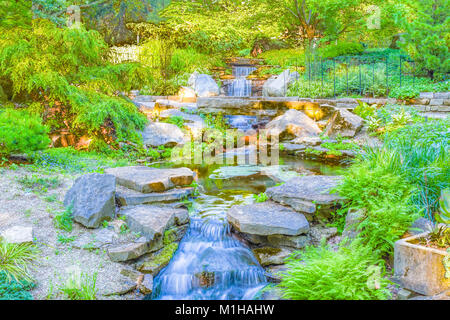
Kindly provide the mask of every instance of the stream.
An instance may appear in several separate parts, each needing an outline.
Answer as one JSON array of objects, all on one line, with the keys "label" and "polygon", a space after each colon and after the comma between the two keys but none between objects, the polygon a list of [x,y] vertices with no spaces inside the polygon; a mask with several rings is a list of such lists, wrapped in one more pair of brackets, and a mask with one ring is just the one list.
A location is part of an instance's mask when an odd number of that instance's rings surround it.
[{"label": "stream", "polygon": [[261,267],[250,249],[232,233],[226,218],[226,211],[234,205],[249,204],[254,202],[253,195],[264,192],[266,188],[274,186],[277,182],[308,170],[316,174],[334,174],[336,168],[322,164],[288,157],[281,159],[281,165],[267,167],[251,165],[227,165],[187,166],[196,172],[200,191],[200,195],[192,200],[192,206],[190,210],[191,221],[187,232],[168,266],[164,268],[154,280],[154,291],[151,298],[157,300],[249,300],[257,298],[259,291],[268,284],[265,274],[265,270]]}]

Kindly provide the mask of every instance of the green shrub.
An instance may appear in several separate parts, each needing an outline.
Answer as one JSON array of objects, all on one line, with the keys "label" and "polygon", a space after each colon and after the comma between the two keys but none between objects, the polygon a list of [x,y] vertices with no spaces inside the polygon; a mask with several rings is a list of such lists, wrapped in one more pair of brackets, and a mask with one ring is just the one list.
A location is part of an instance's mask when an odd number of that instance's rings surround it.
[{"label": "green shrub", "polygon": [[305,65],[305,58],[303,49],[297,49],[288,49],[270,50],[265,52],[258,56],[258,58],[264,59],[267,64],[284,68],[296,66],[300,67]]},{"label": "green shrub", "polygon": [[351,245],[350,247],[342,247],[335,251],[325,246],[317,247],[307,247],[301,252],[294,253],[287,261],[288,271],[281,273],[282,279],[279,285],[283,293],[284,298],[296,300],[383,300],[391,297],[387,286],[389,282],[385,277],[383,262],[376,257],[371,248],[367,247]]},{"label": "green shrub", "polygon": [[359,55],[364,52],[364,48],[361,43],[345,42],[339,42],[336,44],[334,44],[323,47],[318,50],[319,54],[322,58],[333,58],[341,56],[350,55]]},{"label": "green shrub", "polygon": [[39,116],[30,114],[29,112],[10,109],[0,109],[0,154],[23,153],[27,153],[38,150],[45,149],[50,144],[50,140],[48,137],[48,127],[43,125]]},{"label": "green shrub", "polygon": [[78,28],[59,28],[48,20],[34,19],[32,29],[14,28],[0,34],[0,81],[4,88],[9,88],[7,94],[17,102],[27,104],[32,112],[45,115],[44,122],[54,131],[69,129],[73,134],[81,136],[86,134],[101,138],[140,141],[136,131],[144,127],[146,119],[131,102],[117,96],[118,92],[128,91],[149,82],[149,69],[136,63],[112,65],[108,60],[108,48],[98,32],[88,31],[82,27]]},{"label": "green shrub", "polygon": [[0,300],[33,300],[33,298],[29,291],[35,287],[34,283],[27,281],[18,281],[14,279],[9,279],[4,271],[0,271]]}]

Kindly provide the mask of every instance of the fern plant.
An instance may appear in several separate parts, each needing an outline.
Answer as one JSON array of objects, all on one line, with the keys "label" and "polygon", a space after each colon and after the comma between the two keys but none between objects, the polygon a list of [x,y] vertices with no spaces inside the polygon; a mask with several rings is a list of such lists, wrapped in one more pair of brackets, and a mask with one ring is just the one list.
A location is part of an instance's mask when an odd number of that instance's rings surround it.
[{"label": "fern plant", "polygon": [[390,298],[390,293],[386,286],[390,283],[386,278],[382,260],[377,258],[371,248],[356,245],[344,246],[335,251],[323,245],[319,247],[307,247],[301,252],[296,252],[287,259],[287,271],[280,273],[281,279],[279,286],[283,293],[284,298],[296,300],[383,300]]}]

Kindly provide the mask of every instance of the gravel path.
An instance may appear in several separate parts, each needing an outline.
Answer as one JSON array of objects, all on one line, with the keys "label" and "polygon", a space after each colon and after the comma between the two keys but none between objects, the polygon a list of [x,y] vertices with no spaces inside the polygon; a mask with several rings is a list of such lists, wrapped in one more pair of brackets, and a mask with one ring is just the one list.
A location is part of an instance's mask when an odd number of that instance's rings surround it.
[{"label": "gravel path", "polygon": [[[33,235],[41,256],[32,274],[35,279],[36,286],[31,293],[35,299],[64,299],[57,287],[66,282],[73,270],[84,273],[91,277],[97,272],[97,279],[96,286],[98,290],[97,299],[139,299],[143,297],[134,291],[125,295],[109,295],[109,294],[126,291],[132,284],[129,279],[119,274],[124,265],[110,261],[105,251],[101,249],[90,252],[91,251],[73,248],[70,243],[64,244],[58,241],[58,234],[62,234],[67,237],[73,237],[78,238],[82,233],[93,232],[75,223],[73,231],[68,233],[55,228],[53,224],[53,215],[64,210],[62,203],[66,192],[72,186],[75,176],[66,176],[55,174],[49,176],[31,172],[24,168],[13,170],[5,168],[0,168],[0,232],[12,226],[33,226]],[[18,181],[21,177],[33,175],[44,177],[57,177],[61,184],[57,187],[42,193],[37,193],[26,189]]]}]

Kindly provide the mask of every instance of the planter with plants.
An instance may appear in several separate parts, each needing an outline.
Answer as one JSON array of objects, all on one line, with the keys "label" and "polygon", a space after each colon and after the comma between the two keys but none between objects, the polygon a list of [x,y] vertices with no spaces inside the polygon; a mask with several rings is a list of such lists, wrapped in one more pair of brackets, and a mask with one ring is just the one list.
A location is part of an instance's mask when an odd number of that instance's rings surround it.
[{"label": "planter with plants", "polygon": [[400,240],[395,243],[394,262],[395,276],[404,287],[415,292],[428,296],[440,294],[450,289],[450,216],[450,189],[444,189],[440,199],[440,212],[434,216],[437,222],[432,231],[424,233],[411,237]]}]

